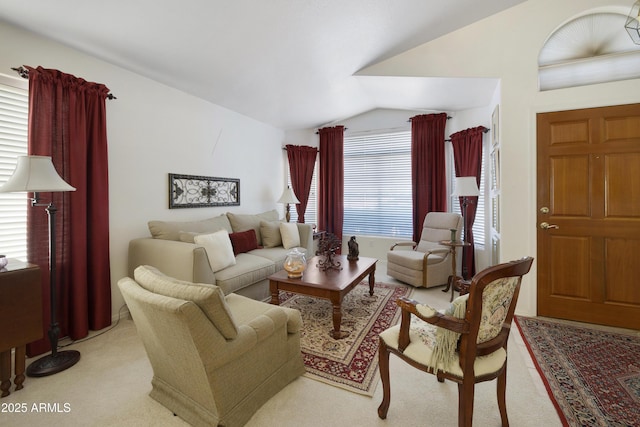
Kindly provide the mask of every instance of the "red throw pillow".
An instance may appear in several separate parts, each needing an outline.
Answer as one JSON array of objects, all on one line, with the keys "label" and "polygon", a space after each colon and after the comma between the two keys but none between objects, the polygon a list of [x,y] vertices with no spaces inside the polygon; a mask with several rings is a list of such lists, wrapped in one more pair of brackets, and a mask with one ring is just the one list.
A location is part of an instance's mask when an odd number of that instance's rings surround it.
[{"label": "red throw pillow", "polygon": [[244,253],[254,249],[258,249],[256,233],[254,229],[251,229],[246,231],[241,232],[231,233],[229,236],[232,244],[234,255],[238,255],[240,253]]}]

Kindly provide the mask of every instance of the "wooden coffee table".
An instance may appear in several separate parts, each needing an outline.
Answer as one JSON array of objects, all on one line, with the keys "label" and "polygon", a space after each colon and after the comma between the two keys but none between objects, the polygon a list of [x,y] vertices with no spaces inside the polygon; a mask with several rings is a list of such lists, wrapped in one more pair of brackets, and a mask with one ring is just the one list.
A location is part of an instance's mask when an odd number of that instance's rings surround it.
[{"label": "wooden coffee table", "polygon": [[344,296],[349,292],[368,275],[369,279],[369,294],[373,295],[375,279],[375,271],[377,259],[361,257],[356,261],[348,261],[345,255],[336,255],[334,259],[341,263],[342,270],[334,270],[320,271],[317,264],[324,257],[316,256],[307,261],[307,267],[301,278],[289,278],[285,269],[269,276],[271,297],[271,304],[279,305],[279,291],[281,290],[321,298],[327,299],[333,304],[333,329],[330,333],[334,339],[341,339],[348,336],[350,332],[340,331],[341,320],[342,316],[341,306]]}]

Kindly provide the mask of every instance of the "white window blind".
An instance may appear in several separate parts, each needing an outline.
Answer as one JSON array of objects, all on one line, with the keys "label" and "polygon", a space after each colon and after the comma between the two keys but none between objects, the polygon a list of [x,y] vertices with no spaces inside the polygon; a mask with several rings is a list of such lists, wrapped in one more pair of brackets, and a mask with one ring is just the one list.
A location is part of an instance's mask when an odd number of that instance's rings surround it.
[{"label": "white window blind", "polygon": [[[27,154],[28,90],[19,87],[9,86],[3,78],[0,82],[0,185],[4,184],[12,174],[15,168],[18,156]],[[0,193],[0,254],[4,254],[9,258],[16,258],[26,262],[26,211],[28,204],[27,193]]]},{"label": "white window blind", "polygon": [[412,197],[411,174],[411,131],[344,137],[344,212],[343,235],[368,235],[412,238]]},{"label": "white window blind", "polygon": [[[305,213],[305,223],[310,224],[318,224],[317,207],[318,203],[317,182],[317,173],[318,161],[316,160],[311,184],[309,196]],[[290,222],[298,222],[298,217],[297,210],[294,205],[291,205],[290,213],[291,217]],[[290,172],[287,167],[288,185],[291,185]]]},{"label": "white window blind", "polygon": [[[475,247],[484,246],[486,240],[485,209],[485,160],[485,156],[484,139],[483,142],[481,176],[480,181],[478,202],[475,220],[472,228],[473,232]],[[451,210],[456,213],[462,214],[458,197],[450,197]],[[455,176],[455,167],[451,167],[451,182],[454,182]],[[453,149],[450,142],[448,146],[453,165]]]}]

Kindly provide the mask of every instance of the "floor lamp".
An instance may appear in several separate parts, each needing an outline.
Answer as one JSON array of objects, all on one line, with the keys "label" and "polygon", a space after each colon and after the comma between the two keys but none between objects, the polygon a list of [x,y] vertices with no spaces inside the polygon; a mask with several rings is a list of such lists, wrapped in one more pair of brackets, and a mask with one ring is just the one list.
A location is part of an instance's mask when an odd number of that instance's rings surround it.
[{"label": "floor lamp", "polygon": [[27,375],[33,377],[40,377],[55,374],[72,366],[78,362],[80,355],[79,351],[72,350],[59,352],[57,348],[60,331],[57,318],[56,289],[56,250],[55,227],[55,216],[57,209],[53,203],[40,203],[39,192],[56,192],[75,191],[75,188],[66,183],[58,174],[52,162],[51,157],[41,156],[18,156],[17,165],[13,174],[5,184],[0,188],[0,192],[34,192],[31,201],[32,206],[46,206],[49,225],[49,256],[51,321],[48,334],[51,345],[51,353],[31,363],[27,369]]},{"label": "floor lamp", "polygon": [[300,202],[289,185],[283,192],[280,198],[277,202],[282,203],[286,205],[286,213],[285,217],[287,222],[291,221],[290,220],[290,204],[299,204]]},{"label": "floor lamp", "polygon": [[[454,191],[452,196],[457,197],[461,197],[463,198],[461,207],[463,219],[463,226],[464,234],[463,241],[468,244],[468,233],[472,232],[472,230],[468,230],[466,224],[466,219],[468,214],[467,210],[468,206],[473,201],[468,198],[472,197],[476,197],[480,195],[477,183],[475,176],[467,176],[465,177],[456,177]],[[462,273],[465,280],[467,277],[466,265],[463,260]]]}]

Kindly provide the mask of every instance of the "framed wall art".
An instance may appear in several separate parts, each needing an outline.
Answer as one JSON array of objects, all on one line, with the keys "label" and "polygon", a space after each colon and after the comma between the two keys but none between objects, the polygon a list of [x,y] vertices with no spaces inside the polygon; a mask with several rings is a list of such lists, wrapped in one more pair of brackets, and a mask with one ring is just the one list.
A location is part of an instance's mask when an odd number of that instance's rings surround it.
[{"label": "framed wall art", "polygon": [[240,205],[240,179],[175,174],[169,173],[169,209],[180,208],[210,207],[221,206],[236,206]]}]

